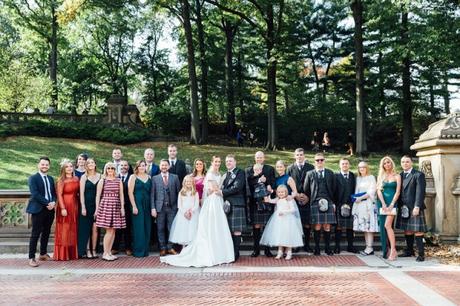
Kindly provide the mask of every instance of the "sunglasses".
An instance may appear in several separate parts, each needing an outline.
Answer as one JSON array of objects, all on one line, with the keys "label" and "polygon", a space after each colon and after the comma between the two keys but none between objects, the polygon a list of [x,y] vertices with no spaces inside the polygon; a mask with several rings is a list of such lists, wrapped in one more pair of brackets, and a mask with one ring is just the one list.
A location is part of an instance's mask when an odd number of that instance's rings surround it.
[{"label": "sunglasses", "polygon": [[115,167],[107,167],[107,170],[115,170]]},{"label": "sunglasses", "polygon": [[317,159],[314,161],[319,162],[324,162],[325,159]]}]

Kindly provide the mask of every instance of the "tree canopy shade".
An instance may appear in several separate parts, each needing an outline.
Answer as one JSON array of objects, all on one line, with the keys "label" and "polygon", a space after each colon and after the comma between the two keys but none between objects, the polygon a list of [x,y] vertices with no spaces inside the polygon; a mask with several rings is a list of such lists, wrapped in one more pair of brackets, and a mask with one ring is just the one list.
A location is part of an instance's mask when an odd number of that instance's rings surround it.
[{"label": "tree canopy shade", "polygon": [[334,145],[339,148],[346,140],[346,135],[350,130],[356,137],[357,152],[364,154],[368,151],[392,149],[407,152],[414,139],[431,122],[451,111],[453,101],[459,101],[460,69],[460,4],[451,0],[380,0],[243,0],[239,1],[219,0],[32,0],[0,0],[0,108],[5,111],[44,110],[52,105],[62,112],[81,112],[98,113],[105,110],[105,98],[114,93],[128,96],[130,103],[138,104],[144,124],[167,134],[188,134],[192,143],[206,143],[210,134],[234,136],[238,128],[253,132],[260,143],[268,149],[289,145],[296,146],[309,144],[314,131],[328,132]]}]

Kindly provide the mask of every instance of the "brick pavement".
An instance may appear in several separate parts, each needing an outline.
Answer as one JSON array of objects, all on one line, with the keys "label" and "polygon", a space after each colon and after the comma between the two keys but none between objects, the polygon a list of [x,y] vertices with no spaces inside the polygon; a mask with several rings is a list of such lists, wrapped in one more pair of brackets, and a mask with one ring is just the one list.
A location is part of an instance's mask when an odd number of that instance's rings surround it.
[{"label": "brick pavement", "polygon": [[[316,266],[320,267],[339,266],[364,266],[364,262],[357,257],[352,255],[339,255],[337,256],[295,256],[291,261],[282,260],[278,260],[261,256],[257,258],[252,258],[248,256],[242,256],[236,263],[226,264],[221,266],[236,267],[260,267],[269,266],[273,267],[300,266]],[[40,268],[55,269],[69,268],[78,269],[89,269],[93,268],[104,269],[121,269],[152,268],[163,269],[171,266],[160,262],[158,256],[151,256],[143,258],[137,258],[124,256],[120,256],[118,260],[111,262],[104,261],[101,259],[86,259],[62,262],[54,261],[44,262],[40,262]],[[31,269],[26,265],[27,259],[11,259],[0,259],[0,268],[23,269]]]},{"label": "brick pavement", "polygon": [[199,304],[216,305],[238,304],[243,305],[285,305],[312,304],[335,305],[415,305],[416,303],[381,277],[377,272],[370,273],[235,273],[152,274],[123,274],[71,275],[56,277],[30,276],[16,277],[14,283],[8,276],[0,276],[0,287],[2,291],[0,304],[9,305],[35,305],[39,304],[56,305],[191,305]]},{"label": "brick pavement", "polygon": [[416,279],[450,300],[455,304],[460,305],[460,273],[456,272],[415,272],[413,271],[408,273],[410,276]]}]

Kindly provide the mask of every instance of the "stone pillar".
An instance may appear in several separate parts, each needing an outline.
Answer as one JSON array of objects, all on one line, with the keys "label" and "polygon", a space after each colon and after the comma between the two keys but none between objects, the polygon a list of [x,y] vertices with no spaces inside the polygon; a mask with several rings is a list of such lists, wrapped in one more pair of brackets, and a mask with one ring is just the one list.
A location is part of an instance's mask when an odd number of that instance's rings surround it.
[{"label": "stone pillar", "polygon": [[430,125],[427,131],[424,132],[411,148],[412,150],[416,150],[422,170],[427,175],[427,197],[426,197],[428,222],[432,224],[432,231],[441,235],[441,239],[449,241],[456,241],[460,235],[459,220],[459,205],[458,196],[455,195],[455,187],[460,171],[460,113],[454,113],[445,118]]},{"label": "stone pillar", "polygon": [[460,244],[460,176],[458,176],[455,181],[455,183],[452,189],[452,193],[456,200],[457,212],[458,212],[457,217],[458,226],[458,230],[459,236],[458,234],[457,242],[459,242]]},{"label": "stone pillar", "polygon": [[107,106],[108,110],[107,113],[108,117],[107,118],[107,122],[110,123],[123,124],[123,107],[127,105],[127,98],[123,96],[119,95],[111,95],[107,101]]}]

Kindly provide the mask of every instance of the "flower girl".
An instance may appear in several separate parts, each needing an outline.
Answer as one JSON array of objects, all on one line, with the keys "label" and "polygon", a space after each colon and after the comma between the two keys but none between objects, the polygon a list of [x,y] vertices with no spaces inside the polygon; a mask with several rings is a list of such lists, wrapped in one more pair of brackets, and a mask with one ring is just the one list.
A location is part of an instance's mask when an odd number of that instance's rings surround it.
[{"label": "flower girl", "polygon": [[274,212],[267,223],[261,239],[260,244],[268,246],[278,246],[278,253],[275,259],[281,259],[283,256],[283,248],[286,248],[286,260],[292,259],[292,248],[303,246],[302,227],[300,217],[297,206],[293,199],[288,198],[288,188],[284,185],[279,185],[276,191],[277,198],[268,201],[271,203],[276,203],[276,207]]},{"label": "flower girl", "polygon": [[180,244],[184,246],[188,245],[194,238],[196,234],[198,224],[199,208],[199,195],[195,188],[194,178],[188,174],[183,181],[183,187],[179,193],[178,202],[178,212],[172,223],[170,236],[169,240],[170,242]]}]

